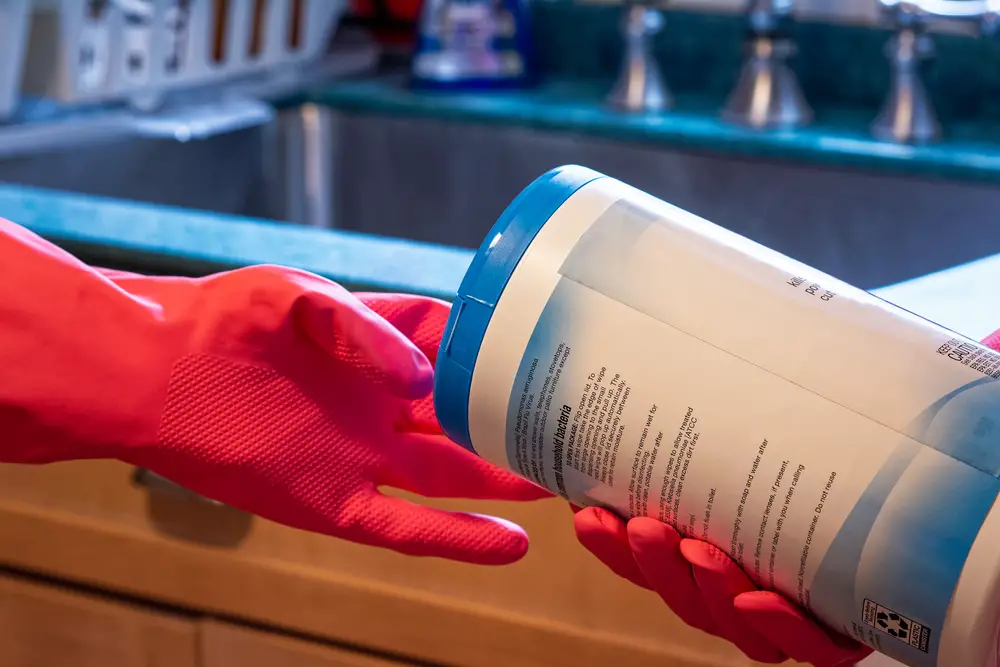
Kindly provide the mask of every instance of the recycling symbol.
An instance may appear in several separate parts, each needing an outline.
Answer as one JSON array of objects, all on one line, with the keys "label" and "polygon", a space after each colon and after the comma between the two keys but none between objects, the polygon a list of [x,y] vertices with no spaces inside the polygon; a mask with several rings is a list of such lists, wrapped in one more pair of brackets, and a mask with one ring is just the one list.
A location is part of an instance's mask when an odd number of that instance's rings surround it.
[{"label": "recycling symbol", "polygon": [[909,625],[908,621],[895,612],[879,610],[876,616],[876,622],[880,628],[890,635],[905,641],[908,637]]}]

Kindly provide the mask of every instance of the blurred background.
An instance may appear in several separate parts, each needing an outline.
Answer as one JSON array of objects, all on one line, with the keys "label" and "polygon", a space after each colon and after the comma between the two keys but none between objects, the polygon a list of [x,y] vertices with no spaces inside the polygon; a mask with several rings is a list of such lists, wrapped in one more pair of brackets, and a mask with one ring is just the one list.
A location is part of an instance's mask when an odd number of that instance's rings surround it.
[{"label": "blurred background", "polygon": [[[883,287],[1000,253],[1000,6],[988,0],[319,0],[0,0],[0,213],[82,251],[85,259],[146,271],[189,273],[265,260],[298,265],[363,288],[404,288],[447,297],[497,216],[525,185],[549,168],[568,163],[585,164],[868,290]],[[653,595],[615,578],[576,544],[565,504],[441,503],[502,514],[525,525],[534,539],[532,555],[514,567],[493,569],[408,559],[275,526],[206,501],[149,474],[112,462],[81,462],[34,469],[0,465],[0,666],[447,665],[459,666],[750,665],[735,649],[682,626]]]},{"label": "blurred background", "polygon": [[475,248],[513,194],[549,167],[583,162],[865,288],[878,287],[1000,250],[1000,233],[987,224],[996,205],[1000,161],[994,120],[1000,116],[1000,50],[987,2],[968,1],[920,3],[871,0],[676,0],[661,6],[561,0],[436,1],[421,25],[419,0],[243,0],[76,2],[3,0],[0,70],[0,179],[9,182]]}]

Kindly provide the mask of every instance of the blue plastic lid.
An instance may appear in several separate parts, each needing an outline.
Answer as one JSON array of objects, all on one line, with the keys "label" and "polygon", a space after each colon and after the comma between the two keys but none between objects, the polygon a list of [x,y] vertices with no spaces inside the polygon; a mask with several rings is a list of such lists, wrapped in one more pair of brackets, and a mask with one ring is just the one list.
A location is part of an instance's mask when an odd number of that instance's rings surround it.
[{"label": "blue plastic lid", "polygon": [[502,293],[522,257],[540,230],[557,209],[579,189],[604,175],[584,167],[564,166],[549,171],[527,186],[507,208],[492,228],[470,264],[453,304],[436,361],[434,398],[436,413],[443,430],[452,440],[473,451],[469,429],[469,400],[474,369],[488,325]]}]

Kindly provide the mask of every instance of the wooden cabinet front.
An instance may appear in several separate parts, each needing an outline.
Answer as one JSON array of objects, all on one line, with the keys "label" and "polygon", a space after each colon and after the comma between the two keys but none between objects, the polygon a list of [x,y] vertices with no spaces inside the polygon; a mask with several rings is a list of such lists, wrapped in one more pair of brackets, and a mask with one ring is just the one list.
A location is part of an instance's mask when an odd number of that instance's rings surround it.
[{"label": "wooden cabinet front", "polygon": [[200,628],[200,667],[416,667],[413,663],[395,658],[379,657],[348,649],[284,636],[216,621],[206,621]]},{"label": "wooden cabinet front", "polygon": [[617,662],[635,667],[745,666],[751,664],[732,646],[686,627],[652,594],[617,578],[575,542],[569,506],[557,499],[531,503],[433,502],[436,506],[497,514],[525,526],[533,543],[524,561],[508,567],[477,567],[437,559],[413,558],[290,529],[190,498],[135,484],[132,468],[115,462],[89,461],[35,467],[0,465],[0,564],[52,574],[175,605],[436,663],[474,667],[603,667]]},{"label": "wooden cabinet front", "polygon": [[155,612],[124,603],[6,576],[0,576],[0,667],[196,667],[198,663],[197,627],[194,621],[173,615]]}]

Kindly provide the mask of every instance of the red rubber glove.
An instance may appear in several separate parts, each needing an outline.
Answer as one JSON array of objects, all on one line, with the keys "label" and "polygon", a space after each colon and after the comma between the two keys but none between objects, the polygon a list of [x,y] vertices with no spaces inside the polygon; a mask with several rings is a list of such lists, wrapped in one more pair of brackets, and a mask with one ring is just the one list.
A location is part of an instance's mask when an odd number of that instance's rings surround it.
[{"label": "red rubber glove", "polygon": [[[642,587],[655,591],[678,617],[692,626],[732,642],[753,660],[766,663],[778,663],[790,659],[820,667],[846,667],[856,664],[871,653],[871,649],[847,637],[829,633],[804,612],[779,594],[758,589],[735,562],[713,545],[698,540],[683,538],[671,527],[653,519],[636,518],[627,523],[607,510],[596,508],[575,508],[574,524],[578,540],[616,574]],[[982,342],[1000,352],[1000,334],[1000,329]]]},{"label": "red rubber glove", "polygon": [[0,387],[0,461],[34,463],[86,458],[114,458],[146,468],[204,496],[288,525],[415,555],[437,556],[485,564],[510,563],[525,554],[528,538],[514,525],[487,517],[436,510],[378,493],[377,486],[391,486],[430,496],[528,500],[548,495],[538,487],[502,472],[448,441],[439,431],[427,396],[432,386],[431,362],[447,313],[446,304],[419,297],[366,295],[403,333],[338,285],[304,272],[268,266],[253,267],[198,279],[153,277],[94,270],[22,228],[0,220],[0,359],[8,370]]},{"label": "red rubber glove", "polygon": [[614,572],[638,585],[656,592],[677,616],[689,625],[732,642],[751,660],[766,663],[778,663],[791,659],[821,667],[846,667],[855,664],[872,652],[869,648],[848,638],[830,634],[779,594],[758,590],[735,562],[713,545],[698,540],[682,538],[673,528],[654,519],[636,518],[627,523],[603,508],[586,508],[575,513],[574,524],[579,541]]}]

